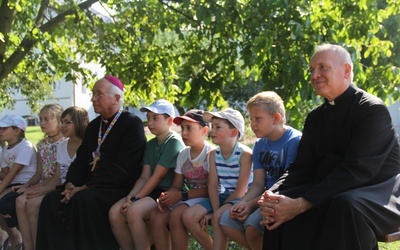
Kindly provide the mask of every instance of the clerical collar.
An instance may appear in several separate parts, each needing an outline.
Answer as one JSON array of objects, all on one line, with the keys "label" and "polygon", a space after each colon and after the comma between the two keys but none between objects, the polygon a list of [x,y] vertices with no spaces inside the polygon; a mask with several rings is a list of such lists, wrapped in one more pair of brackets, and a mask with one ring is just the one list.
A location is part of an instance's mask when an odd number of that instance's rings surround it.
[{"label": "clerical collar", "polygon": [[116,113],[111,117],[107,119],[102,117],[101,115],[100,117],[102,122],[106,124],[108,124],[112,122],[114,118],[117,114],[119,112]]},{"label": "clerical collar", "polygon": [[331,106],[335,106],[343,104],[347,102],[348,98],[349,97],[353,95],[357,92],[357,88],[355,85],[351,84],[342,94],[332,101],[327,101],[329,100],[325,99],[325,102],[329,104]]}]

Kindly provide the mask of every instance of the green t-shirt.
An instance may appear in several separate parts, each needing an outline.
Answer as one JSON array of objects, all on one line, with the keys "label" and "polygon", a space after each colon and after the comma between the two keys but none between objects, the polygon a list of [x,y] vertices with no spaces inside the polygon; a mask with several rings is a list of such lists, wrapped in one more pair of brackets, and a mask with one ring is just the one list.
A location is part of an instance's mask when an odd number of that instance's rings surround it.
[{"label": "green t-shirt", "polygon": [[152,173],[152,175],[157,165],[160,165],[164,167],[169,169],[168,173],[164,176],[162,180],[158,183],[157,188],[160,188],[166,190],[171,186],[173,180],[174,174],[174,169],[176,166],[176,161],[180,150],[184,148],[184,144],[180,136],[176,132],[171,132],[164,141],[159,145],[156,137],[147,142],[143,160],[143,165],[150,165]]}]

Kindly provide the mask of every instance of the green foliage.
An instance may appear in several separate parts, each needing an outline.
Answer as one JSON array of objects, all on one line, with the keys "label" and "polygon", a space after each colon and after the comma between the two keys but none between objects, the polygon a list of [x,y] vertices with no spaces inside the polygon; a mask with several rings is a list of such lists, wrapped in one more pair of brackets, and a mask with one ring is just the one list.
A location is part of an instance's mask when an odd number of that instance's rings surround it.
[{"label": "green foliage", "polygon": [[[301,128],[305,115],[318,101],[309,83],[308,68],[309,58],[316,44],[328,42],[345,45],[350,51],[355,63],[355,80],[357,85],[385,99],[390,95],[396,100],[400,97],[399,87],[400,39],[400,2],[396,0],[344,1],[322,0],[301,1],[251,0],[190,0],[172,1],[150,0],[121,1],[109,0],[89,0],[77,3],[71,0],[61,2],[50,0],[47,6],[40,0],[21,1],[1,0],[0,13],[0,107],[12,106],[10,95],[12,89],[20,90],[29,97],[31,107],[51,93],[50,85],[63,77],[73,82],[80,78],[90,86],[94,81],[93,75],[82,66],[81,62],[96,62],[105,67],[108,74],[118,75],[124,82],[127,90],[125,98],[128,105],[139,106],[141,101],[148,103],[159,98],[165,98],[175,103],[181,111],[194,107],[219,108],[246,102],[255,90],[274,90],[285,100],[290,125]],[[99,16],[89,6],[96,1],[109,12],[109,17]]]}]

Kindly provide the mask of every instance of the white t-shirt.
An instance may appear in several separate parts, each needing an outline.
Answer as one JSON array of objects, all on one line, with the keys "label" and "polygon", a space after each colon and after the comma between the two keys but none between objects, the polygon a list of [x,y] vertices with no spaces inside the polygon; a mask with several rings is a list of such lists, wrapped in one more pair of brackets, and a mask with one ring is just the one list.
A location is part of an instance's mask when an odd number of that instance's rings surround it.
[{"label": "white t-shirt", "polygon": [[27,182],[35,173],[37,169],[37,154],[35,149],[32,143],[28,141],[24,138],[23,140],[9,150],[7,145],[2,150],[2,157],[1,168],[8,167],[12,169],[14,163],[17,163],[23,165],[23,167],[17,174],[10,184],[23,184]]},{"label": "white t-shirt", "polygon": [[[206,187],[209,170],[208,157],[208,152],[215,147],[206,141],[201,153],[194,159],[191,158],[190,153],[190,147],[187,147],[181,150],[177,158],[177,165],[175,169],[175,172],[184,176],[184,180],[185,190],[189,189],[202,188]],[[196,198],[192,198],[185,201],[179,201],[172,205],[169,209],[172,210],[176,207],[181,204],[185,204],[190,207],[202,201],[208,199],[205,197],[200,197]]]},{"label": "white t-shirt", "polygon": [[190,154],[190,147],[183,148],[179,154],[177,158],[177,165],[175,169],[175,172],[184,176],[185,185],[190,189],[195,188],[201,188],[206,187],[209,169],[208,160],[208,152],[213,148],[214,148],[211,144],[206,141],[202,151],[195,159],[191,159]]},{"label": "white t-shirt", "polygon": [[76,157],[76,152],[72,158],[69,156],[67,148],[69,139],[67,139],[65,140],[60,142],[57,146],[57,163],[61,164],[60,165],[60,178],[62,183],[64,183],[66,179],[66,175],[70,166],[70,164],[74,161]]}]

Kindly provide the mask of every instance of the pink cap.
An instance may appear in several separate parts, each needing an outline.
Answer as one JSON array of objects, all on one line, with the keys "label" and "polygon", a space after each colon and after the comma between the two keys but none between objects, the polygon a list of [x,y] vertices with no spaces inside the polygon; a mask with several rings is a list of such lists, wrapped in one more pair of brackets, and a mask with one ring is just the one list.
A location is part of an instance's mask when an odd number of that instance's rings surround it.
[{"label": "pink cap", "polygon": [[123,91],[123,87],[124,88],[122,81],[121,83],[121,80],[114,76],[108,75],[109,76],[104,76],[104,80],[105,79],[111,83],[112,84],[116,86]]}]

